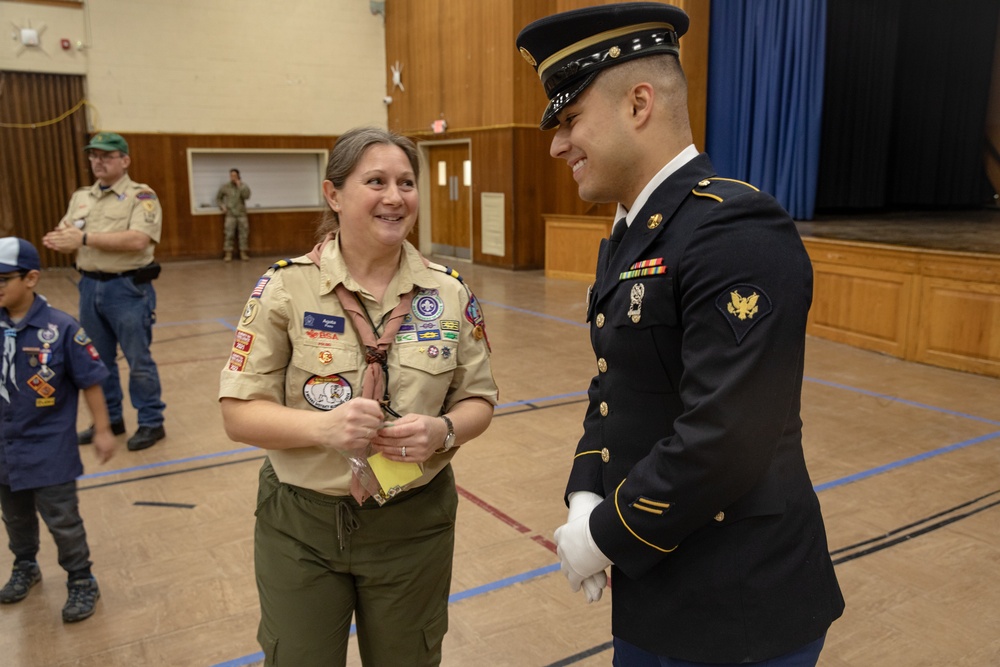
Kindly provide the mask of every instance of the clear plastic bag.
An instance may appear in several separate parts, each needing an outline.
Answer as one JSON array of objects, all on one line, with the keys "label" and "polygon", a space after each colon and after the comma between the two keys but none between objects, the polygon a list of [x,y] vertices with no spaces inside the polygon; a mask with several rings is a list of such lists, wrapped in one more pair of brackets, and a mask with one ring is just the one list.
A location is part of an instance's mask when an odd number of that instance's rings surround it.
[{"label": "clear plastic bag", "polygon": [[371,453],[372,447],[369,445],[364,448],[347,452],[340,452],[349,463],[355,480],[357,481],[357,485],[352,483],[351,493],[361,505],[367,497],[371,497],[381,506],[388,500],[382,490],[380,484],[373,471],[368,461],[368,457]]}]

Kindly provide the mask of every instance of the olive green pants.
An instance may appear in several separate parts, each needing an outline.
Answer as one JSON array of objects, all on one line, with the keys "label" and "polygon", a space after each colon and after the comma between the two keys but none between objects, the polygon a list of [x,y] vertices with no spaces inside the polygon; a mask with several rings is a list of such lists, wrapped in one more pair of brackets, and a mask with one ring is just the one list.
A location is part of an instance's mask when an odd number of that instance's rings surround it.
[{"label": "olive green pants", "polygon": [[452,469],[449,465],[426,486],[402,493],[380,508],[370,498],[361,508],[352,497],[334,497],[279,482],[269,462],[261,467],[255,535],[255,568],[262,615],[258,635],[268,667],[311,667],[345,665],[352,615],[356,618],[358,643],[363,664],[378,667],[440,665],[442,641],[447,630],[447,608],[452,568],[457,497]]}]

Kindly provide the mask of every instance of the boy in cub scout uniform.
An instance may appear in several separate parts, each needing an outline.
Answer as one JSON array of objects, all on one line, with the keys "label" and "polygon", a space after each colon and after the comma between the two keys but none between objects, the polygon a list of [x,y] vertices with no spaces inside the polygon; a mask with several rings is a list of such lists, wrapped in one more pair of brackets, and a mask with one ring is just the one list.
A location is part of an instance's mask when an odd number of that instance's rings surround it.
[{"label": "boy in cub scout uniform", "polygon": [[94,446],[102,464],[114,454],[115,444],[100,384],[108,373],[85,330],[69,315],[50,306],[45,298],[35,293],[40,277],[40,258],[34,246],[23,239],[8,237],[0,239],[0,328],[3,332],[2,368],[0,372],[0,505],[14,563],[9,581],[0,590],[0,604],[21,602],[42,577],[37,558],[39,547],[39,514],[56,542],[59,563],[67,572],[68,599],[62,611],[63,622],[80,622],[93,614],[101,592],[91,570],[90,552],[79,508],[76,478],[84,473],[75,431],[79,396],[82,391],[95,422]]},{"label": "boy in cub scout uniform", "polygon": [[[73,194],[66,213],[55,230],[45,235],[43,242],[48,248],[67,254],[76,252],[76,264],[82,275],[80,282],[80,318],[111,374],[103,385],[114,434],[125,433],[122,405],[123,397],[116,358],[119,345],[129,365],[129,391],[132,404],[138,412],[138,429],[128,441],[128,449],[133,451],[148,448],[165,437],[162,394],[157,366],[151,355],[152,327],[155,320],[156,293],[151,281],[159,274],[159,267],[154,261],[154,250],[161,237],[162,211],[158,197],[149,186],[131,180],[127,172],[131,161],[127,141],[116,133],[100,132],[84,147],[97,181],[91,186],[81,188]],[[90,444],[94,436],[92,427],[79,433],[79,444]]]},{"label": "boy in cub scout uniform", "polygon": [[599,599],[611,565],[615,665],[751,664],[768,659],[768,665],[815,665],[829,626],[845,608],[829,554],[820,507],[803,460],[800,411],[806,324],[812,288],[811,265],[791,218],[773,198],[749,184],[717,176],[708,157],[694,148],[687,113],[686,87],[678,58],[678,39],[688,29],[688,16],[677,7],[651,2],[592,7],[543,18],[525,27],[516,40],[521,54],[536,69],[549,100],[540,128],[555,129],[550,154],[566,161],[585,201],[619,203],[612,237],[602,242],[588,309],[596,373],[589,390],[589,404],[566,491],[569,519],[554,533],[563,570],[575,591],[582,587],[591,601]]}]

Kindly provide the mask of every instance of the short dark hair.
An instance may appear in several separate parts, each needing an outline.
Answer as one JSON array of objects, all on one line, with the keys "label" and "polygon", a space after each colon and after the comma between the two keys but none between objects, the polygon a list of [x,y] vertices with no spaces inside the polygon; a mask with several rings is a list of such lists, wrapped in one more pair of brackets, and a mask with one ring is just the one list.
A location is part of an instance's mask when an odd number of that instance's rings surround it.
[{"label": "short dark hair", "polygon": [[[374,145],[392,145],[401,149],[409,160],[415,179],[419,181],[419,153],[414,143],[408,138],[390,131],[374,127],[362,127],[349,130],[339,137],[331,152],[324,179],[329,180],[338,190],[343,188],[349,175],[353,172],[367,150]],[[339,229],[339,215],[328,207],[317,229],[317,236],[321,239],[329,233]]]},{"label": "short dark hair", "polygon": [[240,176],[240,172],[239,170],[235,168],[231,168],[230,171],[230,173],[234,172],[237,173],[238,176]]}]

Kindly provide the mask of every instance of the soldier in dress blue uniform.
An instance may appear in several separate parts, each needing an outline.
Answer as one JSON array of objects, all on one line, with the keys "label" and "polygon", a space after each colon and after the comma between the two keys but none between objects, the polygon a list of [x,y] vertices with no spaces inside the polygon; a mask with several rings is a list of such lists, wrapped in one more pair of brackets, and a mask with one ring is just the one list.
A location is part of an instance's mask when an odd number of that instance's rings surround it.
[{"label": "soldier in dress blue uniform", "polygon": [[686,87],[678,56],[678,39],[688,29],[688,15],[673,6],[649,2],[591,7],[546,17],[525,27],[516,40],[521,54],[537,71],[549,100],[540,128],[555,130],[550,153],[569,164],[583,200],[619,204],[612,237],[602,242],[588,306],[596,374],[589,389],[589,404],[566,491],[569,520],[554,533],[563,570],[575,591],[582,587],[591,601],[598,599],[612,569],[614,665],[755,664],[814,665],[831,623],[842,614],[844,603],[831,560],[819,505],[803,459],[800,408],[806,323],[812,288],[812,267],[790,215],[771,197],[749,184],[717,176],[708,157],[694,149],[688,117]]}]

